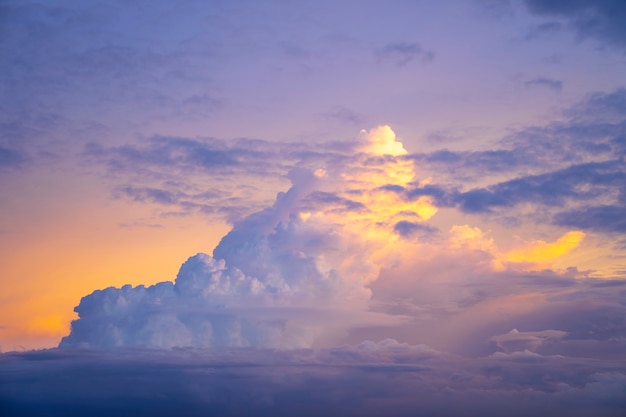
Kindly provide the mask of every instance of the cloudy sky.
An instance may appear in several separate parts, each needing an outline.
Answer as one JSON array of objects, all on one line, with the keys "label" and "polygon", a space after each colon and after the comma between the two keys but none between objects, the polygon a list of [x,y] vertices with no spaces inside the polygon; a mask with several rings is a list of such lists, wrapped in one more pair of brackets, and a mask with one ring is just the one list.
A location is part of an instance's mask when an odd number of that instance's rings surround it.
[{"label": "cloudy sky", "polygon": [[[0,5],[0,344],[2,367],[0,405],[11,415],[38,414],[44,408],[54,415],[84,414],[92,404],[116,399],[100,413],[168,413],[182,405],[198,415],[211,411],[227,415],[336,412],[343,415],[400,415],[419,406],[424,415],[500,414],[505,406],[527,413],[563,409],[574,415],[618,415],[626,406],[626,4],[622,0],[278,1],[8,1]],[[168,391],[169,381],[178,381],[179,392]]]}]

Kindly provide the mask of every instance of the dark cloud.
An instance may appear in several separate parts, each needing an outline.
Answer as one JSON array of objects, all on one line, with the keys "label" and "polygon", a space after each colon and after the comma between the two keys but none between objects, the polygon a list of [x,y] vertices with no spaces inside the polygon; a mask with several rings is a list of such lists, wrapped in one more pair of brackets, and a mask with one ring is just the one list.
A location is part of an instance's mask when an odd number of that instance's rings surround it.
[{"label": "dark cloud", "polygon": [[563,87],[563,81],[546,78],[541,77],[537,78],[524,82],[525,86],[530,87],[536,86],[543,87],[557,91],[561,91]]},{"label": "dark cloud", "polygon": [[[599,130],[604,122],[606,130],[612,126],[624,128],[623,124],[626,117],[626,88],[623,87],[609,93],[596,93],[589,95],[585,100],[569,109],[564,113],[575,120],[585,122],[591,127]],[[620,137],[624,137],[622,129]]]},{"label": "dark cloud", "polygon": [[377,56],[380,61],[389,61],[399,67],[405,66],[415,60],[419,60],[423,62],[428,62],[433,60],[435,56],[433,51],[423,49],[420,44],[412,42],[396,42],[394,43],[389,43],[379,50],[377,52]]},{"label": "dark cloud", "polygon": [[438,229],[434,227],[420,223],[407,221],[399,221],[394,226],[394,231],[403,237],[408,238],[415,236],[426,237],[426,238],[438,232]]},{"label": "dark cloud", "polygon": [[581,38],[593,37],[621,48],[626,47],[626,26],[624,22],[626,18],[626,2],[619,0],[525,0],[526,5],[531,13],[538,15],[565,19],[568,23],[577,33]]},{"label": "dark cloud", "polygon": [[622,361],[545,356],[527,351],[504,353],[470,360],[439,352],[422,345],[412,346],[387,339],[378,343],[368,342],[331,349],[282,351],[239,349],[216,351],[186,349],[167,351],[139,350],[100,351],[78,350],[52,350],[2,354],[0,408],[6,417],[33,415],[64,416],[94,415],[165,416],[182,412],[186,415],[279,416],[293,415],[312,416],[486,416],[547,414],[561,416],[617,416],[626,405],[623,390],[626,383],[626,369]]},{"label": "dark cloud", "polygon": [[[626,166],[623,161],[626,156],[626,89],[620,88],[612,92],[592,94],[563,112],[563,120],[542,126],[524,128],[502,139],[494,150],[464,151],[439,150],[429,153],[415,154],[408,156],[426,173],[437,179],[437,183],[406,190],[389,190],[401,194],[409,201],[424,195],[431,195],[440,207],[456,206],[466,213],[512,214],[515,207],[524,204],[531,204],[537,209],[532,220],[588,230],[623,233],[624,229],[621,212],[626,212]],[[506,215],[499,220],[506,223],[511,216]],[[588,203],[596,200],[594,206]]]},{"label": "dark cloud", "polygon": [[569,210],[556,214],[554,218],[554,223],[562,226],[575,227],[606,233],[626,233],[626,204],[617,205],[590,206],[575,210]]},{"label": "dark cloud", "polygon": [[543,204],[549,206],[563,206],[566,201],[571,200],[585,201],[598,198],[620,188],[626,181],[626,171],[621,160],[601,163],[594,163],[574,165],[565,169],[541,175],[524,177],[501,183],[486,188],[473,190],[459,194],[456,199],[463,211],[472,212],[488,211],[496,207],[511,207],[524,202]]}]

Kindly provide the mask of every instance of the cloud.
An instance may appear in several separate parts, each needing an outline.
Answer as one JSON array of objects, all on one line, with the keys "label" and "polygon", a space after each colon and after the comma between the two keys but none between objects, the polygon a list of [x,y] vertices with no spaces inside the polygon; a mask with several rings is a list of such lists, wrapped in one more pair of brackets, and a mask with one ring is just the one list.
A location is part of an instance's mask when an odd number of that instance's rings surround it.
[{"label": "cloud", "polygon": [[505,334],[493,336],[490,340],[496,342],[497,346],[505,352],[518,351],[534,351],[541,345],[551,340],[559,340],[565,337],[567,333],[562,331],[552,330],[547,330],[535,332],[520,332],[516,328]]},{"label": "cloud", "polygon": [[417,222],[413,222],[402,220],[394,225],[394,231],[396,232],[405,238],[408,238],[412,236],[417,235],[423,238],[438,232],[437,228]]},{"label": "cloud", "polygon": [[[626,177],[623,164],[624,91],[593,95],[564,112],[564,120],[547,125],[522,129],[502,139],[496,149],[485,151],[442,151],[410,155],[388,125],[362,132],[358,141],[319,144],[279,143],[247,139],[231,140],[151,137],[139,145],[106,148],[92,144],[85,154],[118,170],[137,173],[153,182],[115,187],[115,194],[136,200],[189,210],[217,211],[223,202],[236,197],[226,188],[229,178],[286,176],[292,186],[279,194],[272,205],[231,216],[233,228],[213,251],[213,257],[198,255],[188,262],[223,266],[199,268],[206,291],[193,294],[179,292],[190,270],[182,267],[175,284],[166,285],[168,297],[155,296],[156,288],[112,289],[86,297],[77,308],[81,315],[63,346],[86,344],[90,346],[256,346],[291,347],[306,346],[373,323],[394,326],[428,304],[453,315],[475,305],[479,323],[498,303],[517,303],[524,297],[542,301],[545,289],[498,275],[549,272],[550,279],[569,288],[573,281],[593,273],[573,269],[549,271],[559,259],[577,249],[588,232],[621,233],[624,229],[620,223]],[[430,223],[442,207],[476,215],[488,215],[501,222],[530,221],[564,227],[549,240],[517,239],[504,246],[474,224],[451,224],[447,232]],[[226,293],[212,293],[222,278],[236,276],[261,292],[241,295],[252,308],[246,309]],[[97,305],[111,303],[116,299],[130,300],[122,317],[134,317],[133,322],[118,321],[113,316],[93,314],[88,299]],[[184,189],[185,180],[193,173],[221,178],[213,190]],[[402,301],[402,307],[389,305],[389,300],[405,295],[389,287],[391,281],[415,295],[413,301]],[[504,329],[490,329],[475,346],[485,350],[485,339],[523,325],[513,321]],[[336,326],[327,332],[322,324],[331,310]],[[88,332],[91,327],[109,335],[103,341]],[[518,289],[522,298],[506,301]],[[526,310],[515,310],[512,317],[528,314]],[[224,210],[235,212],[236,206],[229,202]],[[168,328],[173,337],[159,339]],[[370,310],[372,300],[382,308]],[[201,313],[187,311],[193,304]],[[491,284],[496,292],[486,290]]]},{"label": "cloud", "polygon": [[398,67],[403,67],[415,60],[419,60],[423,62],[429,62],[433,60],[436,54],[432,51],[423,49],[420,44],[412,42],[394,42],[386,45],[375,53],[377,54],[378,60],[383,62],[387,61],[391,62]]},{"label": "cloud", "polygon": [[507,261],[518,262],[542,262],[553,259],[566,253],[579,246],[585,235],[582,231],[570,231],[563,235],[556,241],[552,243],[548,243],[544,241],[535,241],[524,247],[510,251],[506,255]]},{"label": "cloud", "polygon": [[[610,93],[595,93],[591,94],[584,100],[565,112],[569,116],[587,123],[590,128],[599,129],[604,125],[607,130],[612,126],[619,128],[623,128],[624,117],[626,117],[626,88],[622,87]],[[607,133],[612,133],[609,129]],[[621,152],[625,151],[622,147]]]},{"label": "cloud", "polygon": [[530,87],[536,86],[543,87],[559,92],[563,89],[563,85],[562,81],[553,79],[540,77],[541,78],[537,78],[524,82],[525,86]]},{"label": "cloud", "polygon": [[502,353],[471,360],[437,351],[424,345],[411,345],[389,339],[376,342],[369,341],[327,349],[282,351],[254,349],[201,350],[195,349],[179,349],[165,352],[144,349],[97,352],[86,350],[48,350],[0,355],[3,388],[0,392],[0,405],[5,416],[34,415],[44,411],[50,416],[69,415],[170,415],[184,409],[186,415],[278,415],[449,416],[500,416],[504,412],[512,416],[548,413],[562,415],[618,415],[625,405],[623,391],[626,381],[626,368],[621,360],[570,358],[519,351],[508,354]]},{"label": "cloud", "polygon": [[348,123],[354,125],[358,124],[362,122],[362,117],[349,108],[342,106],[334,106],[331,110],[327,112],[324,116],[329,119],[333,119],[344,123]]},{"label": "cloud", "polygon": [[[295,167],[288,172],[291,189],[278,195],[273,205],[239,220],[213,251],[213,257],[202,253],[192,257],[182,266],[174,283],[165,282],[150,286],[109,288],[84,297],[76,308],[80,318],[72,323],[72,333],[61,342],[62,347],[85,346],[103,348],[125,346],[150,346],[164,348],[183,346],[212,347],[221,346],[303,347],[311,345],[320,334],[337,331],[365,320],[382,324],[396,320],[367,312],[367,303],[371,293],[366,285],[378,278],[380,270],[387,262],[384,252],[393,251],[393,242],[398,239],[397,225],[416,224],[429,220],[437,211],[427,195],[412,201],[401,200],[396,193],[387,192],[382,185],[403,187],[415,177],[412,162],[398,158],[407,153],[389,126],[380,126],[362,133],[354,155],[336,159],[319,160],[315,168]],[[150,166],[166,166],[176,162],[190,170],[207,166],[202,154],[213,155],[212,149],[219,148],[224,155],[233,155],[223,166],[239,165],[231,162],[258,156],[251,145],[246,152],[224,147],[220,143],[158,138],[150,141],[149,152],[137,152],[134,148],[92,149],[98,155],[112,155],[125,163]],[[125,186],[117,191],[138,200],[151,200],[165,205],[180,204],[187,195],[154,188]],[[334,325],[325,324],[330,313],[334,318]]]},{"label": "cloud", "polygon": [[296,143],[281,144],[251,139],[241,139],[227,141],[210,138],[195,139],[157,136],[149,138],[138,144],[107,147],[94,143],[88,144],[85,148],[83,155],[88,162],[105,165],[115,182],[111,189],[114,198],[128,198],[134,201],[152,203],[163,205],[161,215],[168,215],[173,212],[184,215],[195,213],[220,216],[231,222],[241,218],[268,203],[268,195],[260,196],[257,190],[265,186],[272,185],[277,188],[284,183],[285,174],[298,163],[310,160],[314,163],[319,158],[310,147]]},{"label": "cloud", "polygon": [[559,206],[568,200],[578,200],[597,199],[613,190],[618,189],[626,178],[626,174],[620,161],[613,160],[600,163],[591,163],[571,166],[564,169],[546,174],[518,178],[484,188],[472,190],[459,194],[456,198],[462,210],[469,212],[487,211],[495,207],[510,207],[523,202],[533,202],[553,206]]},{"label": "cloud", "polygon": [[451,180],[468,180],[475,183],[477,176],[486,172],[492,174],[492,178],[501,178],[501,174],[506,174],[511,178],[551,172],[577,164],[594,162],[603,163],[612,160],[618,160],[626,154],[623,137],[626,130],[626,89],[619,88],[611,92],[592,94],[564,111],[562,119],[542,126],[529,126],[518,130],[504,137],[491,149],[484,151],[458,150],[452,151],[445,149],[437,150],[427,154],[419,153],[410,156],[421,165],[436,167],[439,181],[447,174],[452,174]]},{"label": "cloud", "polygon": [[547,16],[564,19],[570,27],[574,29],[581,38],[593,37],[614,46],[622,48],[626,46],[626,29],[623,23],[626,16],[626,6],[622,0],[604,0],[600,1],[590,0],[564,1],[542,0],[524,0],[529,12],[541,16]]},{"label": "cloud", "polygon": [[563,119],[543,126],[526,127],[501,139],[495,148],[487,151],[453,151],[445,149],[406,156],[417,163],[424,175],[435,177],[437,181],[426,186],[415,185],[401,189],[389,189],[410,200],[429,194],[438,207],[455,207],[466,213],[488,216],[503,223],[528,221],[603,233],[623,233],[619,212],[626,210],[624,185],[626,177],[623,160],[626,155],[625,137],[626,131],[626,91],[621,88],[612,92],[592,94],[563,112]]},{"label": "cloud", "polygon": [[623,204],[618,205],[587,206],[577,210],[566,210],[555,215],[554,222],[558,225],[580,227],[591,230],[608,233],[626,233],[626,219],[624,215],[625,208]]},{"label": "cloud", "polygon": [[[504,409],[515,415],[586,411],[610,415],[624,407],[626,327],[626,281],[589,278],[590,272],[574,268],[554,269],[554,262],[580,245],[586,234],[578,229],[565,231],[551,239],[512,239],[504,244],[487,230],[472,224],[454,224],[447,230],[432,223],[443,209],[454,210],[475,190],[477,206],[495,210],[532,201],[563,211],[605,196],[605,188],[614,191],[623,185],[620,165],[615,159],[544,168],[544,173],[522,176],[464,192],[454,174],[441,168],[442,185],[425,173],[429,163],[443,168],[473,160],[515,175],[517,167],[505,168],[509,152],[472,153],[438,152],[435,157],[410,155],[389,126],[362,131],[358,142],[304,147],[289,144],[287,153],[300,167],[284,163],[291,186],[268,206],[238,219],[211,254],[192,255],[181,267],[175,281],[135,287],[109,288],[84,296],[75,310],[79,316],[57,350],[2,354],[0,370],[11,374],[0,393],[0,404],[7,415],[46,410],[50,415],[119,414],[120,410],[135,415],[165,415],[184,408],[188,415],[222,414],[239,415],[502,415]],[[275,149],[265,142],[245,142],[258,149],[241,154],[219,141],[148,140],[144,157],[121,148],[95,149],[103,161],[112,156],[150,170],[179,162],[187,173],[205,169],[203,161],[189,158],[190,149],[206,146],[249,162],[252,171],[265,168],[254,159]],[[127,185],[116,190],[127,197],[173,206],[193,197],[191,192]],[[528,145],[526,132],[513,139],[519,149]],[[595,155],[586,148],[572,147],[580,155]],[[223,165],[223,169],[240,169],[237,163]],[[548,199],[569,204],[566,209]],[[534,165],[523,157],[519,164]],[[564,129],[552,126],[540,132]]]}]

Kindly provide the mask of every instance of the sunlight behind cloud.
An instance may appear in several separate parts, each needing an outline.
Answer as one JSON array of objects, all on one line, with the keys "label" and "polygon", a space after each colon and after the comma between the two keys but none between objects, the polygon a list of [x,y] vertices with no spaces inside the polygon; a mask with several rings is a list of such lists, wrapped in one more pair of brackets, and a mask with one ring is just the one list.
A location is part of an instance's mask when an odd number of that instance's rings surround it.
[{"label": "sunlight behind cloud", "polygon": [[505,254],[505,259],[510,262],[520,263],[543,264],[566,254],[579,246],[582,241],[585,237],[585,233],[581,231],[569,231],[554,242],[550,243],[540,240],[530,242],[520,248],[515,249]]}]

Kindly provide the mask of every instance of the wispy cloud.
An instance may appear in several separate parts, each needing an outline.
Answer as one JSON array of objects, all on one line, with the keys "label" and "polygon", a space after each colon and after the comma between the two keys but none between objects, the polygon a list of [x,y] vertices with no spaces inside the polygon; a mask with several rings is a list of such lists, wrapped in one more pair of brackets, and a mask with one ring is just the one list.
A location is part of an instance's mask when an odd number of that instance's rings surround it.
[{"label": "wispy cloud", "polygon": [[540,87],[544,87],[555,91],[559,91],[559,92],[563,89],[563,85],[562,81],[543,77],[539,77],[525,82],[525,86],[530,87],[536,86]]},{"label": "wispy cloud", "polygon": [[387,61],[391,62],[398,67],[403,67],[414,61],[429,62],[435,58],[435,53],[430,50],[424,49],[419,43],[402,41],[404,42],[395,42],[387,44],[376,52],[379,61],[383,62]]}]

